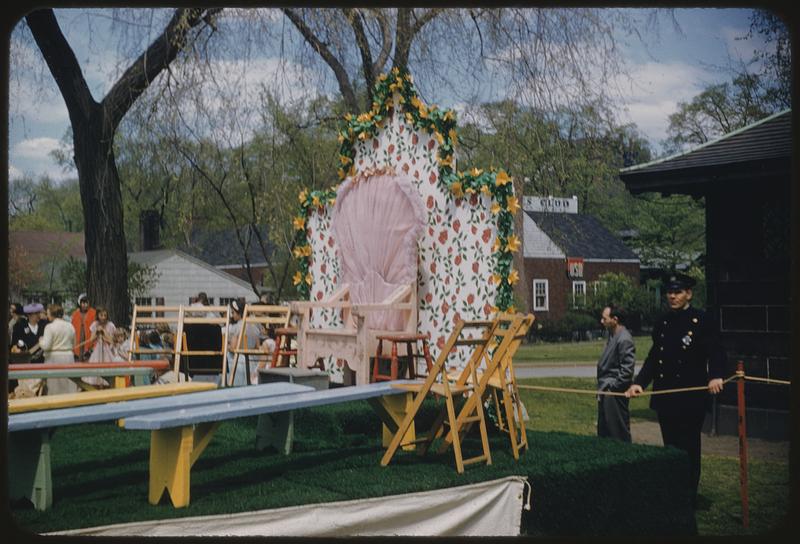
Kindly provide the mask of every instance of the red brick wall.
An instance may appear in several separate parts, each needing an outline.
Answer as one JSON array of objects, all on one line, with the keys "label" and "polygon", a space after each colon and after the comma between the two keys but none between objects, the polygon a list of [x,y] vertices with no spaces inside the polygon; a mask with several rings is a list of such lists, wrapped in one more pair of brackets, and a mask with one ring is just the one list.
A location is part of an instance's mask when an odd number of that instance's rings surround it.
[{"label": "red brick wall", "polygon": [[[525,273],[531,294],[528,303],[528,310],[534,313],[538,320],[559,319],[564,316],[568,308],[568,301],[571,305],[572,284],[573,278],[568,277],[566,259],[541,259],[527,258],[525,262]],[[596,281],[600,275],[610,272],[626,274],[638,284],[639,278],[639,263],[595,262],[584,262],[583,278],[574,278],[576,280],[584,280],[587,284],[587,289],[590,289],[591,282]],[[533,311],[533,279],[547,279],[549,284],[549,311]]]}]

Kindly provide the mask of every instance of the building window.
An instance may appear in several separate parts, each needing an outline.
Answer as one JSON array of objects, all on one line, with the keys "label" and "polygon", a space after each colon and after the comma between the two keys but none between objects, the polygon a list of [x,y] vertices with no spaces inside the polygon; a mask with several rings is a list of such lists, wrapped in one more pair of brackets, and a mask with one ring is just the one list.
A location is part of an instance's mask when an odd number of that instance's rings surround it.
[{"label": "building window", "polygon": [[586,281],[572,281],[572,300],[573,308],[583,307],[586,303]]},{"label": "building window", "polygon": [[152,304],[152,298],[148,297],[136,297],[135,300],[135,304],[138,306],[151,306]]},{"label": "building window", "polygon": [[[155,300],[155,305],[158,306],[164,306],[165,304],[165,298],[163,297],[156,297]],[[156,317],[164,317],[164,312],[156,312]]]},{"label": "building window", "polygon": [[222,306],[226,306],[230,304],[234,299],[235,301],[235,297],[227,298],[229,297],[220,297],[219,302],[220,300],[219,305]]},{"label": "building window", "polygon": [[549,307],[549,289],[548,280],[544,279],[534,279],[533,282],[534,304],[534,311],[548,311]]}]

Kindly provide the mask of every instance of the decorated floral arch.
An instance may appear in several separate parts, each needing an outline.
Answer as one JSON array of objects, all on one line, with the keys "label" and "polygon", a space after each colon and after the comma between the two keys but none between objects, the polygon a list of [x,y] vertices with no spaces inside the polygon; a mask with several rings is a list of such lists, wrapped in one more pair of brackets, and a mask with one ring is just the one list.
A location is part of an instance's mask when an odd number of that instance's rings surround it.
[{"label": "decorated floral arch", "polygon": [[[457,171],[455,152],[458,142],[455,113],[421,103],[409,73],[395,68],[390,75],[382,75],[375,86],[371,111],[355,116],[348,113],[340,130],[339,178],[393,172],[411,175],[428,214],[428,225],[419,242],[418,292],[419,332],[430,334],[432,355],[436,357],[457,320],[485,319],[498,310],[513,310],[513,286],[519,276],[512,268],[513,252],[520,250],[520,241],[513,232],[513,215],[521,208],[513,190],[512,178],[503,170],[473,169],[467,172]],[[334,291],[340,276],[336,243],[331,228],[331,214],[336,196],[336,186],[326,190],[302,191],[299,196],[300,212],[294,220],[295,234],[294,256],[299,259],[299,269],[294,278],[302,298],[321,301]],[[336,317],[330,314],[319,313],[313,317],[316,326],[336,326]],[[342,369],[329,362],[329,369],[336,381]],[[467,360],[462,355],[460,365]]]}]

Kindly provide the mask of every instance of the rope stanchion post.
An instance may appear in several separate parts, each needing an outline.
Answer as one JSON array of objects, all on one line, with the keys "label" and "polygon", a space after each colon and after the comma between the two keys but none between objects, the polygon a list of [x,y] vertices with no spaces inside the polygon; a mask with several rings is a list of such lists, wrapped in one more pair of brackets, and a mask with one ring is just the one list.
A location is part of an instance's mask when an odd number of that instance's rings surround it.
[{"label": "rope stanchion post", "polygon": [[737,383],[738,430],[739,434],[740,487],[742,511],[742,522],[745,529],[749,527],[748,481],[747,456],[746,418],[745,415],[745,391],[744,393],[745,380],[744,363],[738,360],[736,374],[738,378]]}]

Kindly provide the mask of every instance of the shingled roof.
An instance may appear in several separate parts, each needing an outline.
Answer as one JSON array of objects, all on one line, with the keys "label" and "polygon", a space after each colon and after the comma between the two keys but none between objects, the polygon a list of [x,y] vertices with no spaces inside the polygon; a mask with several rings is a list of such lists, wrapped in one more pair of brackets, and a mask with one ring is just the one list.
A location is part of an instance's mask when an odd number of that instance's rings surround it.
[{"label": "shingled roof", "polygon": [[585,214],[551,213],[527,211],[525,212],[548,237],[569,257],[606,260],[626,260],[639,261],[638,256],[599,222],[595,217]]},{"label": "shingled roof", "polygon": [[[240,244],[237,238],[235,229],[231,228],[224,230],[212,231],[198,230],[193,232],[191,236],[191,245],[182,245],[179,249],[185,253],[212,265],[217,266],[235,265],[244,266],[244,259]],[[247,254],[251,265],[258,265],[265,263],[265,258],[257,239],[251,232]],[[260,226],[259,230],[262,238],[267,245],[267,252],[274,252],[274,247],[268,238],[267,226]],[[243,231],[243,237],[247,235],[247,231]]]},{"label": "shingled roof", "polygon": [[751,178],[754,172],[763,177],[784,173],[790,168],[792,150],[791,109],[775,114],[687,151],[643,164],[621,169],[619,176],[632,193],[674,189],[681,192],[693,185],[724,182],[730,180]]}]

